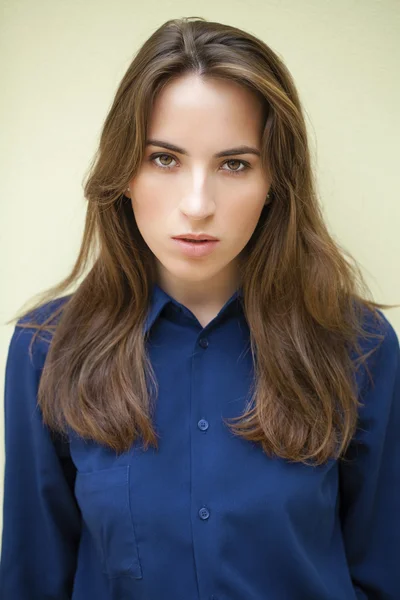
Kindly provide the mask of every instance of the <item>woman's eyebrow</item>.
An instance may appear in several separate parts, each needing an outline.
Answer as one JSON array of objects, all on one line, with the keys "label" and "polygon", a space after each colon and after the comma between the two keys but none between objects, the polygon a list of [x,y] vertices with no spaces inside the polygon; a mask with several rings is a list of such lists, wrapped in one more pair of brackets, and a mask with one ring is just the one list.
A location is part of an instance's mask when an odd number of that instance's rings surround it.
[{"label": "woman's eyebrow", "polygon": [[[244,154],[254,154],[260,157],[260,151],[253,147],[244,145],[238,147],[224,150],[214,154],[214,158],[218,158],[228,156]],[[170,143],[159,140],[151,139],[146,141],[146,146],[150,145],[162,147],[181,154],[186,155],[190,154],[184,149],[176,146]]]}]

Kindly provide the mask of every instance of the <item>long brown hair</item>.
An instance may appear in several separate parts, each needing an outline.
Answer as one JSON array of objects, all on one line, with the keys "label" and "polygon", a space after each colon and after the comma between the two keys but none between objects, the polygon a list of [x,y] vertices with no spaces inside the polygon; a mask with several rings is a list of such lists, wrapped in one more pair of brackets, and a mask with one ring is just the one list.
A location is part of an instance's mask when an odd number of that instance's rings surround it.
[{"label": "long brown hair", "polygon": [[[144,324],[156,275],[154,258],[137,228],[130,201],[123,193],[142,162],[150,113],[156,94],[172,79],[191,72],[206,77],[226,78],[247,87],[262,99],[265,111],[261,158],[272,179],[270,206],[264,211],[246,248],[241,267],[243,304],[249,328],[256,375],[244,414],[229,425],[238,436],[261,443],[266,453],[294,461],[321,464],[344,453],[356,429],[359,402],[353,375],[373,350],[362,356],[359,335],[381,339],[385,336],[363,327],[366,310],[376,325],[384,321],[378,309],[397,307],[374,302],[356,261],[333,240],[326,227],[317,198],[302,107],[290,72],[279,57],[264,42],[237,28],[196,17],[170,20],[157,29],[138,51],[121,82],[103,126],[99,146],[84,183],[84,194],[88,204],[82,244],[72,272],[60,283],[41,294],[39,301],[15,318],[24,317],[23,327],[36,328],[31,344],[41,330],[53,333],[37,393],[45,424],[65,434],[69,428],[119,452],[127,451],[138,436],[148,445],[158,446],[152,419],[158,388],[147,351]],[[51,310],[44,320],[34,318],[35,309],[48,303]],[[62,304],[49,301],[62,296]],[[76,289],[71,294],[64,294],[73,285]]]}]

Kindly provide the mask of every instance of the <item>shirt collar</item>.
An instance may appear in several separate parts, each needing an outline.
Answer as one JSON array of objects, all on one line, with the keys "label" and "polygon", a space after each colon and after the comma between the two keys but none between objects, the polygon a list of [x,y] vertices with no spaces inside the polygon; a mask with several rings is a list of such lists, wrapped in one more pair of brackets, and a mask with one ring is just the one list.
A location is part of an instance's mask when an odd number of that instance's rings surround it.
[{"label": "shirt collar", "polygon": [[[183,309],[185,309],[184,305],[183,305],[169,295],[156,283],[153,286],[153,287],[150,305],[146,318],[144,328],[145,335],[153,325],[165,306],[170,302]],[[241,287],[239,287],[221,309],[220,313],[226,310],[227,307],[238,298],[239,299],[243,299],[243,291]]]}]

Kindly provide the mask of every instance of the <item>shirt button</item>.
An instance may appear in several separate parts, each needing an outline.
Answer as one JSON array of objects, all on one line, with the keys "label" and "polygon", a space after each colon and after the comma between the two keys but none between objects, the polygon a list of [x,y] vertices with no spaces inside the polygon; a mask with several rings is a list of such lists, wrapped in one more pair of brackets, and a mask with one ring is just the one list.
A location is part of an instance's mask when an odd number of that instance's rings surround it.
[{"label": "shirt button", "polygon": [[204,507],[199,510],[199,515],[201,519],[205,520],[209,518],[210,514],[206,507]]},{"label": "shirt button", "polygon": [[199,340],[199,344],[203,349],[207,348],[209,343],[207,339],[206,338],[202,338]]},{"label": "shirt button", "polygon": [[200,430],[204,431],[208,429],[209,425],[208,421],[204,420],[206,419],[202,419],[198,421],[198,426]]}]

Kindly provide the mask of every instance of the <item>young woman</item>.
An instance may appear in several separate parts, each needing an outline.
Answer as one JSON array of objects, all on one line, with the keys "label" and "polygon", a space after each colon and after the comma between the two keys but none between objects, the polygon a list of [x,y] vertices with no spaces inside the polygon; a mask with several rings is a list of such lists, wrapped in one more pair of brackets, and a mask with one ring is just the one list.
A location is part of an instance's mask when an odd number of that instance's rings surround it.
[{"label": "young woman", "polygon": [[26,312],[19,314],[8,352],[5,388],[5,472],[0,594],[2,600],[394,600],[400,598],[400,352],[397,334],[380,309],[391,307],[372,301],[357,265],[352,266],[328,232],[322,218],[314,182],[302,108],[291,75],[280,59],[264,42],[236,28],[198,18],[167,21],[142,46],[122,80],[102,132],[99,150],[84,187],[88,208],[82,248],[71,274]]}]

